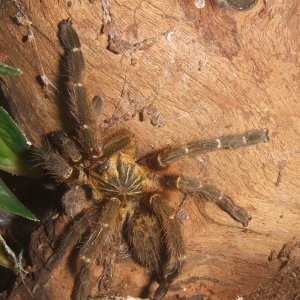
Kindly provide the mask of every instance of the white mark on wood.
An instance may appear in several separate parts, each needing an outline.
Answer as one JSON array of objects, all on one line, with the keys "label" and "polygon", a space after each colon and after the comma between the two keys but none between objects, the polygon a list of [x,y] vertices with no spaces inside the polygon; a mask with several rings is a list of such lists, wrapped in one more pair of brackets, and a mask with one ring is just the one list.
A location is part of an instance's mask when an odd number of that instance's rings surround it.
[{"label": "white mark on wood", "polygon": [[174,30],[170,30],[166,32],[164,33],[166,34],[164,34],[166,38],[169,42],[171,42],[171,38],[173,34],[174,36],[175,32]]},{"label": "white mark on wood", "polygon": [[179,189],[180,189],[180,183],[181,177],[179,176],[176,181],[176,188]]},{"label": "white mark on wood", "polygon": [[205,7],[205,0],[195,0],[195,6],[200,9],[201,9]]},{"label": "white mark on wood", "polygon": [[49,86],[49,85],[53,87],[57,92],[58,90],[56,87],[45,74],[44,72],[43,74],[42,74],[39,76],[44,86]]},{"label": "white mark on wood", "polygon": [[104,15],[104,20],[105,22],[103,23],[107,24],[112,22],[109,0],[102,0],[102,7]]}]

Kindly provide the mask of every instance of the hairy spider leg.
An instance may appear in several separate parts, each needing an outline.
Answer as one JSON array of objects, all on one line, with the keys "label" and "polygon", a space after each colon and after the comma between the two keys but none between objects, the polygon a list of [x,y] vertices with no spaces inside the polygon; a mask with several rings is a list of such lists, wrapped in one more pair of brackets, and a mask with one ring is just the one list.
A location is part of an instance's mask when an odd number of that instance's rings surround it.
[{"label": "hairy spider leg", "polygon": [[80,166],[80,161],[73,162],[72,160],[77,160],[80,154],[76,158],[75,153],[67,152],[69,153],[63,153],[66,149],[67,145],[60,145],[63,147],[58,147],[62,154],[52,147],[47,142],[46,146],[41,149],[33,149],[33,153],[38,159],[42,166],[46,171],[50,175],[59,182],[63,182],[69,184],[67,185],[78,184],[88,185],[88,179],[87,174],[81,164]]},{"label": "hairy spider leg", "polygon": [[82,238],[83,235],[92,224],[98,221],[100,213],[101,215],[102,206],[94,206],[83,214],[81,214],[72,221],[71,225],[67,228],[53,254],[47,262],[46,266],[42,270],[38,272],[36,284],[34,288],[34,292],[43,292],[44,286],[49,279],[49,271],[50,274],[60,261],[62,257],[66,256],[68,249],[72,249]]},{"label": "hairy spider leg", "polygon": [[103,142],[103,155],[104,157],[108,157],[110,156],[116,152],[128,147],[131,148],[129,145],[132,143],[132,134],[126,130],[125,130],[117,132],[115,135],[110,136],[107,140]]},{"label": "hairy spider leg", "polygon": [[79,271],[76,275],[75,280],[75,288],[73,292],[73,298],[71,299],[78,300],[87,299],[91,289],[92,284],[91,275],[91,266],[95,264],[96,260],[103,249],[107,245],[111,239],[114,233],[121,229],[126,215],[126,210],[121,214],[121,201],[116,198],[110,198],[104,206],[99,218],[92,228],[91,233],[88,237],[87,242],[86,240],[79,251],[80,263]]},{"label": "hairy spider leg", "polygon": [[204,183],[195,178],[191,178],[182,176],[171,175],[162,177],[162,183],[167,187],[171,188],[175,188],[183,192],[214,203],[220,208],[227,213],[234,219],[239,222],[243,224],[243,226],[247,226],[249,221],[251,220],[251,216],[247,213],[245,209],[235,204],[233,200],[228,196],[223,193],[215,187]]},{"label": "hairy spider leg", "polygon": [[72,112],[78,122],[79,128],[78,134],[81,145],[89,159],[96,159],[102,156],[103,152],[100,142],[99,131],[97,128],[96,115],[91,103],[87,101],[85,88],[83,84],[83,81],[85,73],[85,66],[83,54],[82,54],[80,41],[78,36],[72,25],[72,21],[68,19],[61,24],[60,31],[60,37],[63,44],[66,49],[67,60],[68,64],[68,75],[71,81],[69,90],[71,97],[71,106]]},{"label": "hairy spider leg", "polygon": [[65,132],[61,131],[58,131],[51,133],[50,138],[51,138],[51,142],[60,152],[65,159],[74,163],[78,163],[82,158],[82,156],[75,142],[71,139],[68,136]]},{"label": "hairy spider leg", "polygon": [[66,161],[64,159],[57,151],[52,148],[48,142],[47,142],[45,146],[41,149],[35,148],[32,149],[33,156],[36,156],[38,160],[41,164],[44,169],[53,177],[59,181],[64,182],[68,182],[72,178],[74,174],[73,175],[74,170],[72,166]]},{"label": "hairy spider leg", "polygon": [[194,155],[202,153],[214,151],[222,149],[234,149],[247,146],[254,145],[264,142],[268,141],[268,129],[254,129],[238,135],[232,135],[224,136],[214,139],[202,140],[193,142],[182,146],[176,147],[169,149],[163,150],[154,155],[147,158],[147,164],[151,167],[158,168],[158,169],[166,167],[172,163],[181,159],[186,156]]},{"label": "hairy spider leg", "polygon": [[175,210],[168,206],[166,202],[162,198],[162,196],[158,194],[155,194],[150,197],[148,205],[158,218],[161,224],[164,241],[166,246],[167,254],[167,259],[163,262],[162,266],[161,275],[161,281],[153,296],[153,299],[158,300],[163,299],[170,285],[177,276],[181,269],[186,258],[184,246],[181,234],[179,225],[175,215]]}]

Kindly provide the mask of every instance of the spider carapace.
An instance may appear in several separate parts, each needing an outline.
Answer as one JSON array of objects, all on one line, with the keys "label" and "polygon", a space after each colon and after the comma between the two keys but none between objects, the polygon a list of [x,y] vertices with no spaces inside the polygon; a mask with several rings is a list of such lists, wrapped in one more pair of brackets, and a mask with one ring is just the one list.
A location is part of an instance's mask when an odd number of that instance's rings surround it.
[{"label": "spider carapace", "polygon": [[168,205],[166,196],[169,189],[176,189],[194,198],[197,203],[208,201],[213,202],[237,221],[246,226],[251,219],[246,210],[234,203],[232,199],[217,188],[198,179],[174,174],[167,175],[155,174],[155,170],[167,168],[171,164],[185,157],[222,149],[231,149],[258,144],[268,140],[268,129],[254,129],[241,134],[222,136],[218,138],[195,141],[185,145],[166,148],[140,159],[136,158],[136,147],[131,133],[126,130],[101,138],[95,121],[96,117],[91,102],[87,100],[84,84],[84,61],[79,39],[71,20],[63,21],[60,28],[60,38],[66,50],[66,57],[70,82],[69,89],[72,113],[75,117],[77,125],[77,136],[74,138],[62,132],[54,133],[51,145],[37,151],[45,170],[60,182],[65,182],[70,188],[79,185],[87,185],[94,191],[91,207],[85,209],[75,216],[70,226],[66,231],[53,255],[38,275],[38,288],[35,292],[42,289],[49,276],[49,271],[54,270],[63,255],[70,249],[78,248],[79,259],[72,299],[84,300],[90,295],[93,284],[91,278],[91,268],[107,245],[113,240],[114,235],[121,234],[128,245],[133,258],[152,272],[159,284],[152,298],[158,300],[164,297],[170,285],[180,272],[186,258],[184,244],[175,210]]},{"label": "spider carapace", "polygon": [[105,170],[101,173],[91,172],[90,180],[97,191],[101,192],[103,197],[107,196],[112,197],[117,197],[120,199],[124,199],[123,201],[138,199],[145,191],[150,190],[150,183],[146,175],[144,170],[138,165],[136,163],[132,154],[132,152],[128,153],[121,152],[117,152],[107,161],[103,169]]}]

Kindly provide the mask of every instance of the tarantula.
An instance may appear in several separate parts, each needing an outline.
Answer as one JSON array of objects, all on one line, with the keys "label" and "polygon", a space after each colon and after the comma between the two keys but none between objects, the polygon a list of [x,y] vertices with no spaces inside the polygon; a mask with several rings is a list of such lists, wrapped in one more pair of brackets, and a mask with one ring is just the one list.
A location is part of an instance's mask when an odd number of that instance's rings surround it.
[{"label": "tarantula", "polygon": [[136,156],[136,150],[132,134],[126,130],[104,139],[100,138],[95,120],[95,113],[90,102],[86,98],[86,91],[83,84],[84,74],[84,60],[78,36],[72,25],[71,20],[62,22],[60,29],[60,38],[65,48],[70,82],[69,90],[71,97],[71,110],[76,119],[78,126],[76,138],[70,138],[67,134],[60,132],[55,135],[55,145],[39,151],[39,155],[46,170],[59,181],[70,185],[83,185],[91,187],[94,193],[93,205],[79,214],[74,218],[70,227],[65,233],[53,256],[46,262],[45,271],[53,270],[67,250],[72,249],[80,242],[79,255],[79,269],[75,277],[77,283],[73,293],[74,299],[83,300],[88,296],[91,288],[90,269],[97,259],[99,254],[117,232],[122,232],[132,254],[139,263],[152,271],[158,277],[159,285],[154,294],[153,299],[163,299],[169,286],[178,275],[186,258],[184,245],[175,211],[166,202],[167,189],[176,189],[184,193],[192,195],[198,201],[212,201],[237,221],[246,226],[251,219],[246,210],[234,203],[232,199],[213,186],[202,182],[195,178],[189,178],[178,175],[155,175],[153,171],[166,168],[172,163],[191,155],[222,149],[231,149],[258,144],[268,140],[268,129],[251,130],[241,134],[225,136],[214,139],[196,141],[182,146],[164,149],[139,160]]}]

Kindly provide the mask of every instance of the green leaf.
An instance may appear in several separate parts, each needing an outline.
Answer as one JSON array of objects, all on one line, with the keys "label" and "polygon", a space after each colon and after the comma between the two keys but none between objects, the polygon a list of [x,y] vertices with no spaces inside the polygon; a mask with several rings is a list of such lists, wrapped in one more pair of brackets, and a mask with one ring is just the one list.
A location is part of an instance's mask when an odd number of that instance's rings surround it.
[{"label": "green leaf", "polygon": [[5,240],[4,239],[0,233],[0,265],[4,266],[4,267],[12,269],[15,273],[16,275],[20,275],[21,278],[24,278],[27,273],[28,275],[28,273],[24,268],[24,267],[26,263],[24,260],[23,255],[23,251],[22,249],[17,258],[16,253],[7,245]]},{"label": "green leaf", "polygon": [[9,255],[5,250],[5,249],[4,245],[0,244],[0,265],[6,268],[8,268],[14,270],[15,270],[14,264],[13,261]]},{"label": "green leaf", "polygon": [[7,211],[11,213],[16,214],[34,221],[39,221],[37,217],[22,204],[9,189],[5,184],[1,178],[0,179],[0,209]]},{"label": "green leaf", "polygon": [[17,76],[23,74],[23,73],[20,69],[12,67],[9,66],[9,65],[1,63],[0,66],[0,76],[6,76],[4,75],[11,76]]},{"label": "green leaf", "polygon": [[0,106],[0,169],[17,175],[32,176],[34,171],[32,167],[28,161],[25,156],[30,147],[25,137],[16,124],[5,110]]}]

